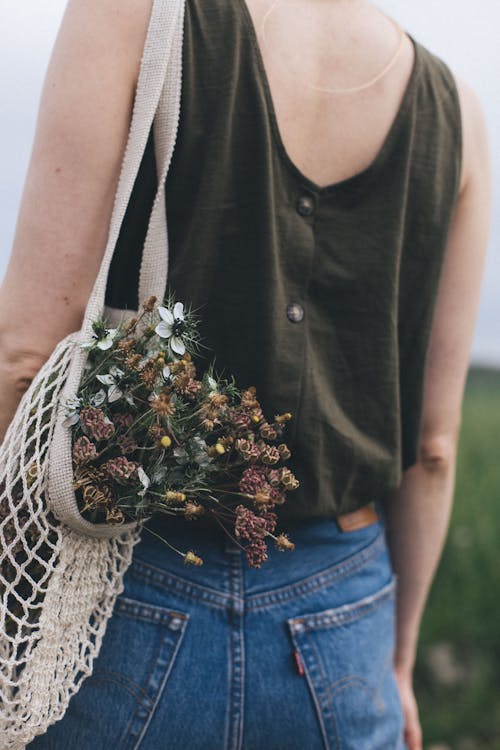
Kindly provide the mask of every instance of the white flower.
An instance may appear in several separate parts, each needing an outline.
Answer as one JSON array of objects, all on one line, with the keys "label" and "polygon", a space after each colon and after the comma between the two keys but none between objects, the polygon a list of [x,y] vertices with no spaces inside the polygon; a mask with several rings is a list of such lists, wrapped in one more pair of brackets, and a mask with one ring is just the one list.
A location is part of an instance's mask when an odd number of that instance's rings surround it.
[{"label": "white flower", "polygon": [[127,390],[124,394],[124,398],[126,402],[132,406],[134,405],[134,400],[130,392],[128,391]]},{"label": "white flower", "polygon": [[191,442],[193,457],[196,462],[199,466],[205,466],[211,460],[207,452],[207,445],[204,439],[199,436],[195,436]]},{"label": "white flower", "polygon": [[166,479],[169,474],[170,470],[165,467],[160,465],[155,467],[152,477],[152,481],[156,484],[162,483]]},{"label": "white flower", "polygon": [[98,339],[95,334],[91,340],[92,341],[80,343],[80,347],[83,349],[92,349],[95,345],[102,350],[107,350],[111,348],[113,344],[114,339],[117,329],[106,329],[105,337]]},{"label": "white flower", "polygon": [[80,398],[77,397],[67,398],[65,405],[66,414],[66,418],[63,422],[63,427],[70,427],[75,425],[79,422],[80,416],[80,408],[82,403]]},{"label": "white flower", "polygon": [[[104,385],[108,386],[107,396],[109,404],[118,400],[124,395],[123,391],[118,387],[119,379],[125,374],[119,367],[114,366],[110,368],[109,374],[104,375],[97,375],[96,379]],[[129,398],[125,399],[130,403]]]},{"label": "white flower", "polygon": [[93,395],[90,399],[92,406],[97,407],[101,406],[104,402],[106,398],[106,392],[102,389],[100,389],[97,393]]},{"label": "white flower", "polygon": [[150,485],[150,480],[142,466],[138,466],[138,477],[140,481],[143,486],[142,490],[138,491],[138,496],[144,496],[146,492]]},{"label": "white flower", "polygon": [[207,376],[207,381],[210,389],[209,392],[209,396],[215,395],[218,393],[217,386],[217,382],[211,376]]},{"label": "white flower", "polygon": [[180,446],[176,446],[173,450],[173,455],[177,458],[179,463],[184,464],[188,462],[189,460],[189,456],[187,451],[184,447]]},{"label": "white flower", "polygon": [[117,329],[108,329],[106,332],[106,336],[97,342],[97,347],[103,350],[107,350],[111,348],[113,344],[114,339]]},{"label": "white flower", "polygon": [[183,302],[176,302],[173,308],[173,312],[167,308],[159,305],[157,309],[162,320],[158,324],[155,329],[155,333],[162,338],[170,339],[170,344],[172,351],[182,356],[186,351],[184,343],[181,336],[177,332],[178,329],[182,330],[182,326],[178,325],[184,321]]}]

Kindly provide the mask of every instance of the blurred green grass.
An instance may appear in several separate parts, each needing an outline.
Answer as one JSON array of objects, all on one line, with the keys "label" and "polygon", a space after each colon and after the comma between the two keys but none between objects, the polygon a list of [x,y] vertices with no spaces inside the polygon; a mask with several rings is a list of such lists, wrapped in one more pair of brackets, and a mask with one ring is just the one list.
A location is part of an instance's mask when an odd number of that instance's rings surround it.
[{"label": "blurred green grass", "polygon": [[451,750],[500,750],[500,370],[470,367],[467,380],[457,463],[457,481],[450,527],[443,553],[430,593],[421,628],[415,675],[415,686],[426,749],[439,742]]}]

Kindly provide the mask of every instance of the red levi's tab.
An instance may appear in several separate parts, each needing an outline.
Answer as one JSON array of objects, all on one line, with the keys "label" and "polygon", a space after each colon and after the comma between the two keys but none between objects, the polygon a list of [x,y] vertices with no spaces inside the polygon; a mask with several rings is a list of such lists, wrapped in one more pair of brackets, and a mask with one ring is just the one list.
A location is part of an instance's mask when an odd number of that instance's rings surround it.
[{"label": "red levi's tab", "polygon": [[298,674],[300,675],[304,675],[304,668],[298,651],[294,649],[293,654]]}]

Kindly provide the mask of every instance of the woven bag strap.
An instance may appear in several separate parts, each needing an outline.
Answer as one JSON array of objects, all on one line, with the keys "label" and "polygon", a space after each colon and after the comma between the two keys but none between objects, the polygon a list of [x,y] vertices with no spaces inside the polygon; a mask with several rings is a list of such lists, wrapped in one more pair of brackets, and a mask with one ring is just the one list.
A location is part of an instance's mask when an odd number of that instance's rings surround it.
[{"label": "woven bag strap", "polygon": [[165,193],[166,179],[172,156],[177,135],[180,112],[182,72],[182,56],[183,22],[185,0],[177,0],[178,13],[181,17],[173,31],[172,50],[165,81],[154,123],[154,138],[156,162],[158,166],[158,189],[153,206],[143,249],[138,291],[139,305],[151,295],[155,295],[159,300],[163,300],[167,280],[168,262],[168,238]]},{"label": "woven bag strap", "polygon": [[86,336],[92,332],[92,322],[101,316],[104,309],[106,289],[110,266],[117,243],[121,227],[140,166],[153,122],[155,129],[156,156],[160,178],[143,251],[139,288],[139,301],[153,294],[162,299],[166,282],[167,266],[167,237],[164,192],[164,183],[175,141],[180,107],[180,79],[182,28],[185,0],[154,0],[142,57],[135,95],[132,117],[112,213],[106,247],[98,274],[88,301],[82,326],[82,333]]},{"label": "woven bag strap", "polygon": [[[151,129],[154,123],[159,180],[143,252],[141,271],[140,293],[146,297],[152,294],[162,297],[166,280],[168,252],[164,184],[176,136],[180,108],[183,14],[186,0],[154,0],[152,12],[142,59],[132,119],[111,221],[107,246],[95,284],[87,306],[81,332],[86,338],[91,334],[92,322],[103,314],[108,273],[123,219]],[[61,522],[82,533],[98,538],[110,538],[135,529],[137,524],[133,522],[119,526],[104,523],[94,524],[81,517],[73,489],[73,470],[71,458],[71,431],[62,424],[61,410],[54,429],[51,445],[48,476],[48,500],[50,508]],[[87,354],[80,346],[73,350],[71,363],[60,399],[60,410],[67,398],[77,393]]]}]

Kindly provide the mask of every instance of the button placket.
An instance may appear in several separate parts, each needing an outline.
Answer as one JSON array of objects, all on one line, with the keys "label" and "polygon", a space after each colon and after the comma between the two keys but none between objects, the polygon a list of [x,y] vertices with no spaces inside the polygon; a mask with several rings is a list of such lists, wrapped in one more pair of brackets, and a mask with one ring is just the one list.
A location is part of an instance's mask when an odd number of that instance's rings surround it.
[{"label": "button placket", "polygon": [[[295,206],[298,214],[305,218],[313,216],[316,209],[316,201],[314,196],[304,190],[297,197]],[[288,320],[294,323],[300,323],[304,318],[305,312],[302,304],[293,300],[287,304],[286,312]]]}]

